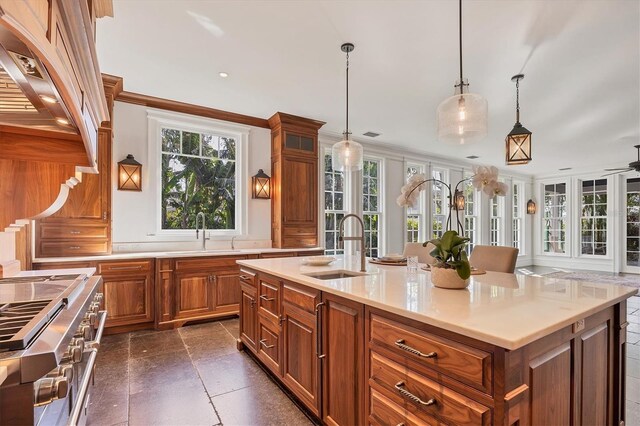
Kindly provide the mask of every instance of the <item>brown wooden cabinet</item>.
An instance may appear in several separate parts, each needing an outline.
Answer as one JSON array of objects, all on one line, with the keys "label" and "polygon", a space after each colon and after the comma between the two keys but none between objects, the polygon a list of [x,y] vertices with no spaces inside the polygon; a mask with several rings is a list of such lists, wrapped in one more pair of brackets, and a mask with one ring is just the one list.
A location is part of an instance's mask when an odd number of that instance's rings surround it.
[{"label": "brown wooden cabinet", "polygon": [[257,350],[257,290],[255,282],[255,274],[241,269],[240,274],[241,303],[240,310],[244,314],[240,316],[239,333],[239,337],[242,342],[254,352]]},{"label": "brown wooden cabinet", "polygon": [[161,329],[177,327],[181,326],[187,322],[238,314],[242,297],[239,275],[240,269],[235,260],[248,258],[245,256],[217,256],[215,257],[189,257],[157,259],[157,266],[156,273],[158,284],[156,295],[157,314],[156,319],[156,327]]},{"label": "brown wooden cabinet", "polygon": [[[70,192],[66,202],[59,211],[47,218],[36,221],[36,257],[50,257],[81,256],[107,254],[111,253],[111,204],[112,122],[108,121],[103,123],[98,132],[98,174],[83,173],[81,182]],[[122,88],[122,79],[104,75],[104,85],[109,113],[112,113],[114,99]]]},{"label": "brown wooden cabinet", "polygon": [[325,123],[318,121],[277,112],[268,120],[272,131],[272,196],[271,200],[272,216],[272,237],[273,247],[281,248],[304,247],[313,247],[318,245],[318,181],[318,130]]},{"label": "brown wooden cabinet", "polygon": [[154,259],[144,260],[99,262],[96,273],[103,277],[102,291],[104,295],[103,304],[108,313],[106,327],[112,328],[136,325],[140,327],[144,326],[152,327],[154,318],[154,305],[153,301],[154,287]]}]

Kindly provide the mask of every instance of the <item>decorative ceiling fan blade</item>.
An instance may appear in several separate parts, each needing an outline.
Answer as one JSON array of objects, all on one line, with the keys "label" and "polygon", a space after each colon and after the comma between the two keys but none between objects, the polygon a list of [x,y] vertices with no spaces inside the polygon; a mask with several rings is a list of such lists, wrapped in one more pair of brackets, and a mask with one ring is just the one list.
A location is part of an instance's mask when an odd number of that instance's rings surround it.
[{"label": "decorative ceiling fan blade", "polygon": [[[626,169],[618,169],[618,171],[614,171],[614,172],[602,175],[602,177],[604,177],[616,174],[623,173],[625,172],[635,170],[632,168],[628,168]],[[609,169],[612,170],[617,170],[615,169]]]}]

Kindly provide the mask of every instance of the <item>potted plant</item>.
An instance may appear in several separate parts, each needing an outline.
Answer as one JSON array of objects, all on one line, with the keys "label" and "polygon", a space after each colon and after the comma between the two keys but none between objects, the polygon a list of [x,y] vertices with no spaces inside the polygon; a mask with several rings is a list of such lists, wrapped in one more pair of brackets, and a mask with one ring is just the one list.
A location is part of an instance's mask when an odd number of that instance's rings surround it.
[{"label": "potted plant", "polygon": [[430,255],[436,259],[436,263],[431,266],[431,282],[437,287],[452,289],[463,289],[468,286],[471,269],[466,252],[464,249],[469,238],[459,236],[456,231],[450,230],[444,233],[441,238],[428,241],[435,246]]}]

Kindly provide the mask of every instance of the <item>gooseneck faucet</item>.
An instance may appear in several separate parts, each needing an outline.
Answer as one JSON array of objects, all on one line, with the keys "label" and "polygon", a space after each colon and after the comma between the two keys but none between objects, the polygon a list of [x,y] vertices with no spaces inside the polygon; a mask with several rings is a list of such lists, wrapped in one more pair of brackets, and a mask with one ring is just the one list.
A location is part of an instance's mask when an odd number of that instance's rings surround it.
[{"label": "gooseneck faucet", "polygon": [[[354,214],[346,214],[341,220],[339,224],[339,243],[343,243],[345,241],[360,241],[361,246],[360,257],[361,272],[366,272],[365,249],[365,229],[363,221],[360,217]],[[346,219],[351,217],[355,218],[360,223],[361,229],[361,235],[358,237],[354,236],[350,237],[344,237],[344,223]]]},{"label": "gooseneck faucet", "polygon": [[199,220],[201,217],[202,225],[202,235],[203,233],[202,242],[202,251],[206,250],[206,242],[209,238],[206,237],[206,233],[205,216],[204,212],[199,212],[196,216],[196,221],[195,225],[196,229],[196,237],[198,240],[199,236],[199,227],[198,229]]}]

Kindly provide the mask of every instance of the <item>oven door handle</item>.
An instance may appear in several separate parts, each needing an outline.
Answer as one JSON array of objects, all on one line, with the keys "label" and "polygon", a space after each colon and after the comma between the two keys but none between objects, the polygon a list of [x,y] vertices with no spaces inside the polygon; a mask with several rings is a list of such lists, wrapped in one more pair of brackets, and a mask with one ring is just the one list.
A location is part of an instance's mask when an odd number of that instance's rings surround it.
[{"label": "oven door handle", "polygon": [[94,368],[98,352],[98,349],[93,348],[86,352],[90,353],[88,361],[86,365],[85,373],[82,378],[79,388],[76,401],[74,405],[66,426],[76,426],[85,407],[85,402]]},{"label": "oven door handle", "polygon": [[99,311],[100,318],[95,337],[92,341],[85,342],[85,349],[99,349],[100,344],[103,333],[105,327],[107,316],[107,311]]}]

